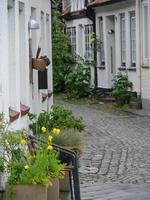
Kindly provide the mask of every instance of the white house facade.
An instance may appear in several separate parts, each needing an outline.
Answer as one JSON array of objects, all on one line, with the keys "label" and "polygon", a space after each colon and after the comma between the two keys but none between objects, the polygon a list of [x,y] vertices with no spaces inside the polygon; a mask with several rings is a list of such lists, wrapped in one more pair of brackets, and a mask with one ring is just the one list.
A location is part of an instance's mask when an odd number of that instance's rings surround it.
[{"label": "white house facade", "polygon": [[[91,40],[92,34],[94,31],[93,24],[93,20],[88,17],[87,8],[88,1],[84,0],[63,0],[63,10],[62,17],[65,19],[67,28],[66,27],[66,32],[70,37],[71,41],[71,45],[72,51],[76,54],[80,56],[85,60],[90,62],[94,60],[94,51],[91,47]],[[94,85],[94,69],[91,65],[91,85]]]},{"label": "white house facade", "polygon": [[112,4],[100,5],[94,8],[96,15],[96,34],[100,40],[101,44],[101,49],[99,53],[98,51],[97,58],[98,85],[99,88],[111,88],[113,82],[112,81],[117,73],[118,72],[123,72],[121,73],[127,72],[129,80],[133,82],[134,90],[138,92],[139,91],[138,84],[138,75],[137,71],[139,66],[136,65],[136,31],[135,8],[135,0],[131,0],[127,1],[122,1],[115,3],[112,0]]},{"label": "white house facade", "polygon": [[[3,112],[5,116],[11,123],[11,128],[16,129],[23,128],[27,127],[28,121],[27,114],[29,111],[35,113],[39,113],[43,110],[47,110],[51,106],[53,102],[52,95],[52,63],[43,71],[39,71],[32,68],[32,58],[36,57],[38,46],[40,46],[41,50],[40,56],[48,55],[46,56],[52,61],[51,48],[51,4],[50,0],[1,0],[0,5],[0,19],[1,23],[0,34],[0,103],[0,112]],[[39,29],[33,30],[29,26],[29,22],[34,19],[39,25]]]}]

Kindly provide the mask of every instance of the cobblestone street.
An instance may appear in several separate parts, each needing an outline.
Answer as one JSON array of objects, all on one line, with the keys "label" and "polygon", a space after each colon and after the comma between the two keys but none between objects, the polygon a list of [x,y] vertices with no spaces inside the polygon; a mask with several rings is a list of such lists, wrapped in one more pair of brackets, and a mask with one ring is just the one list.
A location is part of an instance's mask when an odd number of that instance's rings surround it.
[{"label": "cobblestone street", "polygon": [[80,175],[81,183],[82,199],[91,200],[127,200],[150,200],[150,117],[146,116],[140,116],[126,112],[120,111],[102,111],[95,105],[76,105],[57,100],[56,104],[62,104],[66,107],[72,109],[75,115],[82,117],[86,125],[85,142],[84,152],[80,159]]}]

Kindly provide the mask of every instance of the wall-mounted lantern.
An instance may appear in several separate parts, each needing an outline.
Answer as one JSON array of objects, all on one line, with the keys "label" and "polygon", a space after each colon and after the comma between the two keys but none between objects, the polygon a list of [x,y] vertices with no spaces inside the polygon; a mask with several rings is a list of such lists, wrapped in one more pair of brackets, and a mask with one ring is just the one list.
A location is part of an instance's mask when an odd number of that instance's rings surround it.
[{"label": "wall-mounted lantern", "polygon": [[30,18],[28,25],[28,29],[31,30],[35,30],[40,29],[39,23],[35,20]]}]

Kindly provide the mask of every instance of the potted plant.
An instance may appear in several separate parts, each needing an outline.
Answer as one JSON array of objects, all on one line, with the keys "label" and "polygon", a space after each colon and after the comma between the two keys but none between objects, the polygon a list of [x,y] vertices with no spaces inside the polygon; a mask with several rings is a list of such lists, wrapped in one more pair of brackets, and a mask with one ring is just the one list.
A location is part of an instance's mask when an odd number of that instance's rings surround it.
[{"label": "potted plant", "polygon": [[25,130],[10,132],[3,134],[1,138],[0,143],[4,151],[4,155],[3,158],[5,167],[5,171],[8,175],[6,190],[6,199],[9,200],[24,200],[28,199],[37,200],[59,200],[59,186],[56,192],[52,197],[51,189],[54,183],[56,191],[56,182],[59,183],[55,179],[63,176],[64,170],[64,165],[59,162],[58,157],[58,152],[53,149],[51,143],[43,145],[44,144],[38,143],[36,145],[36,151],[31,150],[30,141],[27,140],[28,136]]},{"label": "potted plant", "polygon": [[[62,146],[67,149],[75,152],[78,156],[82,153],[83,143],[83,135],[78,130],[73,128],[67,129],[63,129],[61,130],[57,128],[53,128],[51,134],[52,138],[53,136],[53,141],[54,143],[59,145]],[[71,163],[70,157],[69,157],[66,155],[60,153],[60,155],[59,159],[64,163],[66,163],[65,174],[65,175],[64,179],[61,179],[60,182],[60,191],[61,191],[65,192],[70,190],[70,186],[69,175],[70,172],[73,168],[72,161]]]}]

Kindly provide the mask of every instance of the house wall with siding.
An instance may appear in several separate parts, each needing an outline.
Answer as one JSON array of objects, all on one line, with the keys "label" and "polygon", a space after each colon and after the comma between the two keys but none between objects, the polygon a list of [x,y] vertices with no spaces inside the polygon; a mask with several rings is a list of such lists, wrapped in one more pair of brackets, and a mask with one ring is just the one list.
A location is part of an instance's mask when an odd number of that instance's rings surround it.
[{"label": "house wall with siding", "polygon": [[[130,1],[119,3],[117,3],[110,5],[95,8],[96,16],[96,33],[99,38],[99,17],[103,17],[104,40],[105,64],[103,68],[101,68],[100,57],[100,53],[98,53],[97,57],[98,69],[97,67],[98,75],[98,87],[103,88],[111,88],[113,82],[112,81],[115,76],[118,72],[125,73],[127,73],[129,80],[133,82],[134,90],[138,92],[139,92],[137,69],[141,66],[131,67],[131,58],[130,37],[130,13],[131,11],[135,11],[135,2],[134,0],[130,0]],[[120,15],[121,13],[125,13],[125,23],[126,23],[125,27],[126,31],[126,66],[121,69],[121,47],[120,43],[121,39],[120,32]],[[112,28],[114,32],[115,33],[111,34],[108,33]],[[113,17],[113,25],[111,22],[111,17]],[[113,64],[111,62],[112,56],[113,58]],[[111,45],[113,48],[111,53],[110,49],[111,50]],[[113,71],[111,68],[113,67]],[[111,64],[113,65],[112,67]]]},{"label": "house wall with siding", "polygon": [[[90,24],[94,24],[93,23],[90,19],[86,18],[82,18],[80,19],[75,19],[66,21],[66,24],[67,28],[72,27],[76,27],[76,54],[80,56],[84,59],[85,57],[85,26]],[[91,84],[93,87],[94,83],[94,70],[93,66],[90,67],[91,71]]]},{"label": "house wall with siding", "polygon": [[[42,104],[42,93],[47,93],[49,88],[52,92],[52,63],[48,67],[48,89],[44,90],[38,90],[38,71],[33,69],[33,84],[30,83],[30,79],[29,77],[30,73],[29,66],[29,37],[33,38],[32,39],[32,55],[35,57],[37,49],[39,44],[42,48],[41,55],[47,55],[52,62],[51,39],[51,6],[49,0],[7,0],[1,0],[0,13],[1,28],[0,31],[0,73],[0,112],[4,113],[6,118],[9,120],[9,107],[19,112],[20,112],[20,103],[24,104],[30,107],[30,112],[39,113],[43,110],[46,110],[52,105],[53,101],[52,97],[47,99]],[[15,129],[27,127],[28,122],[27,115],[23,117],[20,117],[11,124],[11,128]],[[31,17],[37,20],[40,26],[40,30],[32,30],[29,32],[28,28],[28,24],[30,17]],[[43,29],[41,29],[41,11],[43,14]],[[43,35],[42,44],[40,44],[41,32]],[[35,13],[31,13],[31,9],[35,11]]]}]

